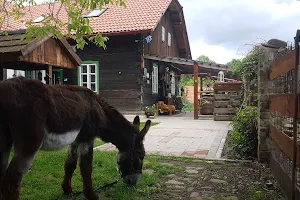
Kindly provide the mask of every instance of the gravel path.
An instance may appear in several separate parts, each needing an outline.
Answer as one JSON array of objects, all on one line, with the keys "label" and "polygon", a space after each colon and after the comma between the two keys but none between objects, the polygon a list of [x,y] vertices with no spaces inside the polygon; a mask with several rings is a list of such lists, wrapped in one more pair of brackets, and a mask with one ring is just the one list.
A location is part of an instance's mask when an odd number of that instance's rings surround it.
[{"label": "gravel path", "polygon": [[[176,173],[167,175],[160,184],[155,186],[158,192],[154,193],[150,199],[155,200],[179,199],[182,200],[284,200],[286,199],[278,187],[276,182],[269,169],[262,165],[257,163],[234,163],[219,161],[205,161],[195,160],[195,162],[182,162],[176,161],[164,160],[159,162],[177,167]],[[150,171],[146,171],[146,173],[155,173],[155,171],[151,170]]]}]

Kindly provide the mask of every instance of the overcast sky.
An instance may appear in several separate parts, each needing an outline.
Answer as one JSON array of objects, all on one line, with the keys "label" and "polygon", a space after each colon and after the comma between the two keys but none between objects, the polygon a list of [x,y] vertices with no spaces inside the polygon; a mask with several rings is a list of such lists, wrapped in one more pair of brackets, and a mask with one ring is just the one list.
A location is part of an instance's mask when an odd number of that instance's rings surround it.
[{"label": "overcast sky", "polygon": [[296,34],[296,30],[300,28],[300,1],[294,0],[179,0],[184,9],[184,13],[190,42],[193,59],[201,55],[206,55],[215,62],[225,64],[235,58],[243,56],[252,47],[249,45],[267,41],[272,38],[275,38],[291,42]]}]

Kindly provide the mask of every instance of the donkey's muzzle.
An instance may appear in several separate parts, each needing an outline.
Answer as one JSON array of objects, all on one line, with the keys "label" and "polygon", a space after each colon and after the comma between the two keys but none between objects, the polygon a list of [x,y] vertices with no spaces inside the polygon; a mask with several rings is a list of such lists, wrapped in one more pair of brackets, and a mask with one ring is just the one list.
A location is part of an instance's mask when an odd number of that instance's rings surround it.
[{"label": "donkey's muzzle", "polygon": [[133,174],[127,175],[123,177],[123,182],[128,185],[132,186],[137,184],[140,180],[142,176],[142,174],[140,173],[137,173]]}]

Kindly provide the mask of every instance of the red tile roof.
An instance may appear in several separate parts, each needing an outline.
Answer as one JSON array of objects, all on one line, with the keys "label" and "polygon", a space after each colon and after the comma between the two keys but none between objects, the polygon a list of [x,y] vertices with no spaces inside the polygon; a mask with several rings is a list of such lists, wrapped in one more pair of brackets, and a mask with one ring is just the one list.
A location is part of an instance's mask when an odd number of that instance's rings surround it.
[{"label": "red tile roof", "polygon": [[[159,22],[164,13],[172,2],[172,0],[125,0],[126,8],[124,7],[112,5],[104,6],[108,8],[103,14],[98,17],[90,18],[90,24],[92,28],[94,33],[110,34],[128,32],[149,32],[154,30]],[[66,11],[63,7],[61,8],[61,3],[53,3],[51,4],[43,4],[26,8],[27,10],[23,19],[27,20],[36,18],[43,14],[51,13],[51,9],[54,14],[58,15],[59,19],[65,22],[68,22]],[[8,21],[2,26],[1,30],[17,30],[25,28],[23,24],[19,21],[15,21],[12,19],[8,19]]]}]

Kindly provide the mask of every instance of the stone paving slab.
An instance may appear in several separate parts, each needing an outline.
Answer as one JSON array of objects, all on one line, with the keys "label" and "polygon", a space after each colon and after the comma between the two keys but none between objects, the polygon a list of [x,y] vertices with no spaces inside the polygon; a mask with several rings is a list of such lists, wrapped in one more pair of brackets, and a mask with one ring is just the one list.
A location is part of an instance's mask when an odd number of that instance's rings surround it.
[{"label": "stone paving slab", "polygon": [[[192,117],[158,116],[153,120],[161,123],[151,127],[145,138],[144,144],[147,154],[156,154],[168,156],[183,156],[203,158],[220,158],[225,143],[225,139],[229,130],[231,129],[230,122],[222,122],[210,120],[194,120]],[[109,143],[95,148],[103,151],[116,150],[115,146]],[[130,121],[135,116],[128,116]]]}]

